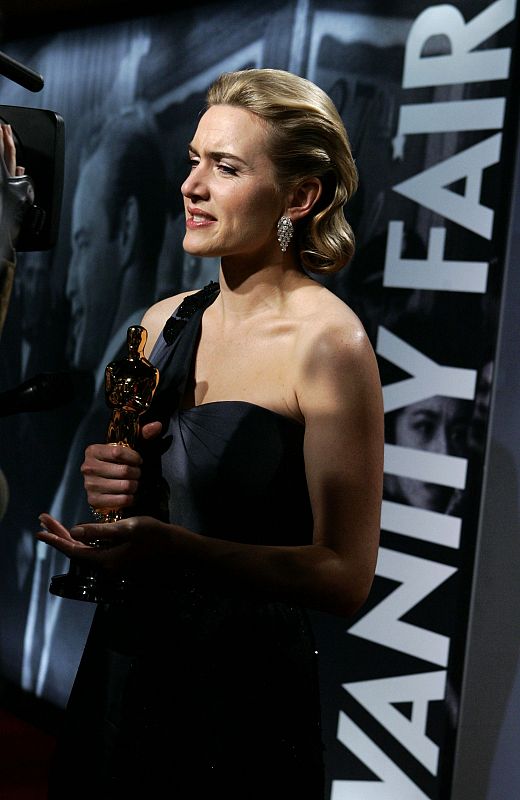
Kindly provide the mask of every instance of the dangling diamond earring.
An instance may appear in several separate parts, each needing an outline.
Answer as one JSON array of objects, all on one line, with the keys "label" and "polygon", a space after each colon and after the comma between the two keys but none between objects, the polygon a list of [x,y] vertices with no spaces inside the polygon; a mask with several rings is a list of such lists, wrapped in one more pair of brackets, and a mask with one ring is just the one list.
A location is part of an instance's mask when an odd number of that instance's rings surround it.
[{"label": "dangling diamond earring", "polygon": [[289,243],[294,233],[294,228],[291,219],[283,215],[278,222],[277,227],[277,237],[280,244],[281,251],[284,253],[287,249]]}]

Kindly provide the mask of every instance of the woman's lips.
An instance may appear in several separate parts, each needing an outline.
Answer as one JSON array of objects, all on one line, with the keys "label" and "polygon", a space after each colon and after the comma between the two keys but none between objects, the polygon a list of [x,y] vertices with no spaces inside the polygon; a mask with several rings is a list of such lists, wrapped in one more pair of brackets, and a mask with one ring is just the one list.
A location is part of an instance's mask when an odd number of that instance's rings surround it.
[{"label": "woman's lips", "polygon": [[186,220],[186,226],[191,229],[205,227],[215,222],[214,218],[204,214],[195,213],[188,216]]}]

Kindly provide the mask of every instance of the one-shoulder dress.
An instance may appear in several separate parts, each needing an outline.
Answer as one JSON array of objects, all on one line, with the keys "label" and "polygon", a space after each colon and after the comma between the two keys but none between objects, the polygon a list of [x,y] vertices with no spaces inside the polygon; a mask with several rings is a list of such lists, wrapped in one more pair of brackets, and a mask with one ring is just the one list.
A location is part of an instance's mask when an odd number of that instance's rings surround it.
[{"label": "one-shoulder dress", "polygon": [[[125,602],[98,605],[68,704],[65,727],[54,761],[49,799],[74,798],[168,798],[182,800],[323,800],[324,776],[317,656],[312,630],[305,608],[260,596],[247,586],[231,587],[208,570],[165,563]],[[262,545],[303,545],[312,542],[312,517],[303,458],[303,426],[289,418],[252,403],[230,400],[182,409],[180,401],[196,350],[204,307],[194,312],[178,337],[170,344],[161,336],[150,358],[161,372],[155,414],[168,416],[160,444],[160,485],[166,493],[162,511],[171,521],[206,536]]]}]

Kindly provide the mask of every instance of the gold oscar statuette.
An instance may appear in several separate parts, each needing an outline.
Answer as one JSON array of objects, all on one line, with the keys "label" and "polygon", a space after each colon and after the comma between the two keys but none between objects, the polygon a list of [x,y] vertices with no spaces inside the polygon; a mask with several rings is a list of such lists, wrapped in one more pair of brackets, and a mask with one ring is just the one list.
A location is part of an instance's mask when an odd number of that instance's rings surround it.
[{"label": "gold oscar statuette", "polygon": [[[135,448],[139,431],[139,418],[149,408],[159,381],[159,371],[145,358],[143,353],[147,337],[147,331],[142,326],[133,326],[128,329],[127,338],[128,355],[107,365],[105,372],[105,397],[107,405],[113,410],[108,426],[106,442]],[[110,522],[121,519],[123,515],[120,509],[94,509],[97,521]]]},{"label": "gold oscar statuette", "polygon": [[[106,441],[111,444],[127,446],[135,449],[139,433],[140,417],[150,406],[159,381],[159,371],[144,357],[144,349],[147,338],[147,330],[141,326],[130,326],[127,332],[127,355],[108,364],[105,370],[105,398],[107,405],[112,411],[107,430]],[[124,576],[116,579],[103,576],[91,565],[75,562],[72,558],[68,573],[55,576],[51,580],[49,592],[64,597],[95,602],[107,602],[122,599],[128,586],[128,581]],[[110,523],[122,519],[125,513],[119,508],[95,508],[93,512],[97,522]],[[95,540],[91,546],[106,546],[102,540]]]}]

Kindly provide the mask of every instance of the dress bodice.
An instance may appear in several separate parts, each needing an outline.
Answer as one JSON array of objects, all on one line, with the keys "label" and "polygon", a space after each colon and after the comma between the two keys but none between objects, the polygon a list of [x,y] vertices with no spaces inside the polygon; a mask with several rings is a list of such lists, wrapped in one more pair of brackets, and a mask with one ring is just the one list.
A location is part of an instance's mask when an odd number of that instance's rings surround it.
[{"label": "dress bodice", "polygon": [[256,404],[239,400],[209,402],[186,409],[180,407],[187,380],[195,358],[203,310],[190,318],[178,341],[169,345],[161,335],[150,357],[166,384],[158,403],[164,427],[161,450],[162,476],[169,489],[169,519],[197,533],[250,543],[290,545],[311,543],[312,537],[312,515],[306,480],[303,452],[304,427],[296,420]]}]

